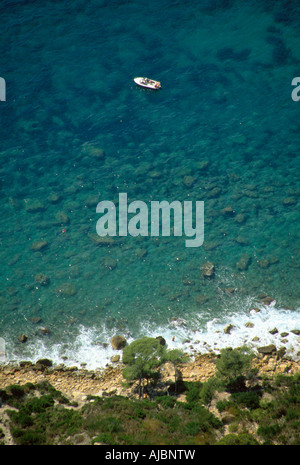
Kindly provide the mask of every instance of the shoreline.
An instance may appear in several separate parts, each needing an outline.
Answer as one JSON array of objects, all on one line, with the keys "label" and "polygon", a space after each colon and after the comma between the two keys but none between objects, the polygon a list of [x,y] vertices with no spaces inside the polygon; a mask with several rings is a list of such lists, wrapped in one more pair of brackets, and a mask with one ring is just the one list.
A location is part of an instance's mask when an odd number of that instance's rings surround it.
[{"label": "shoreline", "polygon": [[[133,397],[132,387],[126,387],[122,372],[125,365],[121,362],[109,365],[105,368],[89,370],[82,368],[66,366],[62,364],[58,365],[52,365],[52,360],[44,359],[35,363],[26,361],[15,363],[8,363],[0,365],[0,389],[4,389],[11,384],[23,385],[27,383],[35,383],[47,381],[70,399],[79,403],[83,403],[88,395],[106,396],[111,395],[121,395],[129,397]],[[300,360],[294,360],[287,356],[280,356],[280,352],[276,350],[270,353],[254,355],[252,364],[258,371],[258,376],[275,376],[279,374],[292,375],[300,371]],[[197,381],[204,382],[214,376],[216,369],[215,364],[220,355],[216,353],[203,354],[199,353],[190,361],[177,367],[183,381]],[[173,380],[174,376],[174,368],[167,362],[162,367],[162,381]]]}]

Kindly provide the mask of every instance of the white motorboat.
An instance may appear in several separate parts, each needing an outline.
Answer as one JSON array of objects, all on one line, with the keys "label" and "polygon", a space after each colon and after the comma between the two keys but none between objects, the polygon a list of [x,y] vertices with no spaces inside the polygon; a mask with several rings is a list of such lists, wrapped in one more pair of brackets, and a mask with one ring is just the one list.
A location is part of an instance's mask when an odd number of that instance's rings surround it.
[{"label": "white motorboat", "polygon": [[136,77],[135,79],[134,77],[134,82],[139,85],[147,88],[156,90],[161,88],[161,83],[158,81],[152,80],[145,77]]}]

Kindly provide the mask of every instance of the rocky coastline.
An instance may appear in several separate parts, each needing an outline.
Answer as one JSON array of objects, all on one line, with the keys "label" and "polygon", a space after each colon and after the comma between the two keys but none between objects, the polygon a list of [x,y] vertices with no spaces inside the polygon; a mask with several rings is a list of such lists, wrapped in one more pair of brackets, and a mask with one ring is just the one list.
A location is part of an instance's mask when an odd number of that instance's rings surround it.
[{"label": "rocky coastline", "polygon": [[[43,381],[47,381],[70,399],[79,403],[83,403],[89,395],[105,396],[116,394],[130,397],[134,396],[132,387],[126,386],[122,373],[124,366],[120,356],[117,362],[110,363],[104,369],[89,370],[75,366],[71,367],[63,364],[55,365],[48,359],[41,359],[35,363],[28,361],[16,363],[8,363],[0,365],[0,390],[12,384],[23,385],[27,383],[37,383]],[[278,350],[273,344],[259,348],[260,350],[253,360],[253,367],[257,368],[259,376],[273,377],[279,374],[295,375],[300,369],[300,360],[295,360]],[[180,376],[183,381],[199,381],[204,382],[214,375],[219,354],[213,352],[204,354],[195,354],[189,362],[178,366]],[[170,363],[166,363],[161,368],[162,381],[173,380],[174,368]]]}]

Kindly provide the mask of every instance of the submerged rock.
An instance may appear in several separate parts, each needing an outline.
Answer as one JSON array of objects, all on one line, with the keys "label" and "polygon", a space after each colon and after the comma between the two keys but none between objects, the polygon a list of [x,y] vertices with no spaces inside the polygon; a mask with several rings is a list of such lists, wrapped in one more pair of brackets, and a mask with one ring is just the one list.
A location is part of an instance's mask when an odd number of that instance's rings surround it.
[{"label": "submerged rock", "polygon": [[192,187],[196,180],[197,179],[192,176],[189,175],[185,176],[184,177],[183,182],[186,187]]},{"label": "submerged rock", "polygon": [[45,275],[41,273],[37,273],[39,274],[36,274],[34,279],[36,283],[44,286],[48,285],[50,281],[50,278]]},{"label": "submerged rock", "polygon": [[248,252],[247,254],[243,254],[239,260],[236,265],[237,267],[240,271],[244,271],[247,270],[250,264],[251,260],[251,256]]},{"label": "submerged rock", "polygon": [[18,340],[23,343],[25,343],[28,339],[28,338],[25,334],[21,334],[20,336],[19,334]]},{"label": "submerged rock", "polygon": [[235,214],[235,210],[230,206],[227,206],[221,210],[221,212],[225,217],[228,216],[233,216]]},{"label": "submerged rock", "polygon": [[46,241],[40,240],[42,241],[39,241],[32,243],[31,248],[33,251],[40,251],[44,249],[48,246],[48,242]]},{"label": "submerged rock", "polygon": [[61,295],[66,296],[68,297],[73,296],[77,293],[77,289],[76,288],[73,284],[69,283],[63,283],[57,290]]},{"label": "submerged rock", "polygon": [[96,144],[88,142],[85,143],[81,145],[81,153],[99,160],[104,160],[105,156],[105,151],[102,149],[96,146]]},{"label": "submerged rock", "polygon": [[55,193],[51,193],[48,197],[47,200],[52,203],[54,204],[58,203],[61,199],[61,196],[59,194]]},{"label": "submerged rock", "polygon": [[56,219],[58,223],[63,224],[67,224],[71,221],[70,220],[67,214],[63,211],[58,211],[55,216]]},{"label": "submerged rock", "polygon": [[202,274],[203,276],[208,277],[213,277],[215,273],[215,265],[211,262],[208,261],[201,266]]},{"label": "submerged rock", "polygon": [[40,212],[45,210],[45,206],[40,200],[36,199],[32,199],[26,198],[28,199],[24,199],[25,207],[26,211],[29,212]]}]

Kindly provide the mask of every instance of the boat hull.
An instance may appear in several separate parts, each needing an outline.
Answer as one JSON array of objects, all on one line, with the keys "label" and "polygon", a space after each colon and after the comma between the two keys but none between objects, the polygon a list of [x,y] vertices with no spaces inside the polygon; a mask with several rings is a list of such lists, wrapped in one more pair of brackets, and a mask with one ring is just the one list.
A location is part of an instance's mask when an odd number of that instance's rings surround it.
[{"label": "boat hull", "polygon": [[136,77],[135,79],[134,77],[134,82],[138,85],[143,87],[155,90],[157,90],[161,88],[161,86],[160,82],[153,80],[148,79],[143,77]]}]

